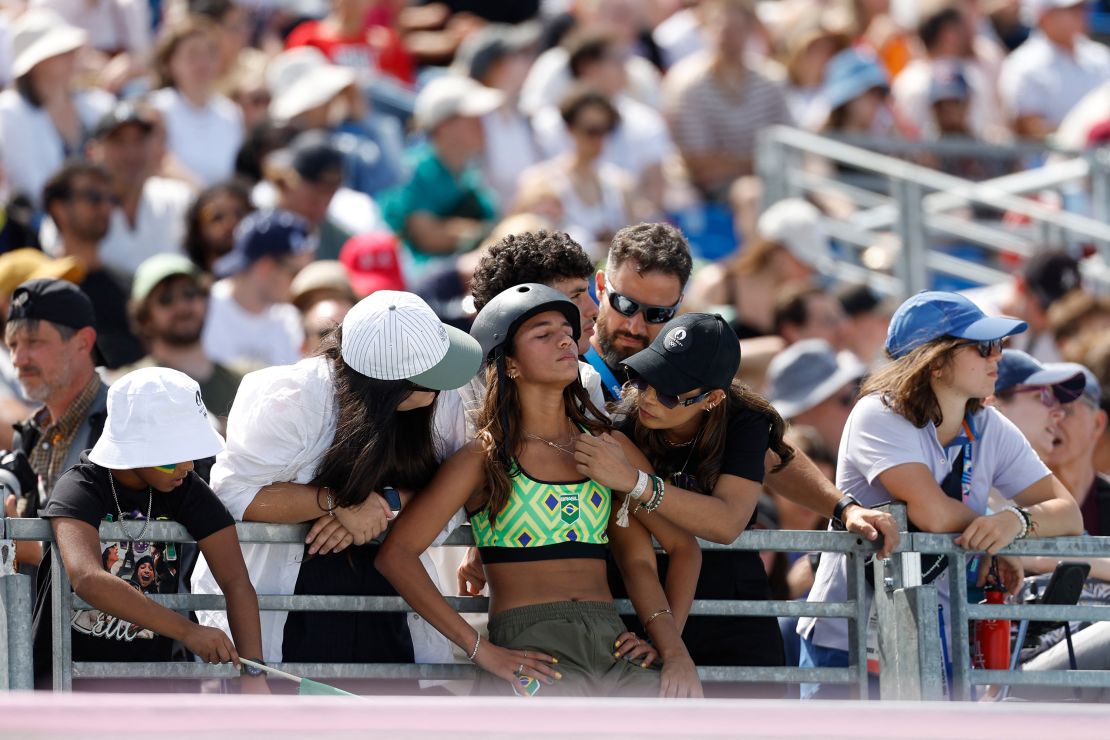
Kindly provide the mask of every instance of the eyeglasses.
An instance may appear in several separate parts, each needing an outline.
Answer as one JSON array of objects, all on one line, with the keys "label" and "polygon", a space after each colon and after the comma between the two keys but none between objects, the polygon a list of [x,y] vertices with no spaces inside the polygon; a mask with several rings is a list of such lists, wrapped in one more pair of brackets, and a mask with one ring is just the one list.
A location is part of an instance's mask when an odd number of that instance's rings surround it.
[{"label": "eyeglasses", "polygon": [[1060,404],[1060,399],[1058,399],[1051,386],[1020,386],[1013,389],[1013,394],[1030,393],[1037,393],[1040,403],[1047,408],[1054,408]]},{"label": "eyeglasses", "polygon": [[187,285],[178,290],[164,290],[156,299],[156,303],[162,307],[169,307],[179,300],[186,302],[191,302],[200,299],[204,297],[204,292],[199,288],[193,285]]},{"label": "eyeglasses", "polygon": [[609,303],[613,309],[623,316],[630,318],[642,312],[646,323],[653,324],[663,324],[669,321],[676,315],[681,299],[672,306],[665,306],[642,304],[614,290],[607,275],[605,281],[605,288]]},{"label": "eyeglasses", "polygon": [[991,340],[962,342],[954,346],[960,348],[968,346],[975,346],[981,358],[988,358],[995,354],[1001,353],[1004,340],[1000,338]]},{"label": "eyeglasses", "polygon": [[[656,400],[663,406],[669,409],[673,409],[679,406],[688,407],[697,403],[709,396],[714,390],[709,390],[687,399],[682,399],[675,395],[665,394],[655,391]],[[652,386],[642,379],[633,379],[626,382],[622,387],[622,391],[635,390],[638,392],[644,392],[648,388]]]}]

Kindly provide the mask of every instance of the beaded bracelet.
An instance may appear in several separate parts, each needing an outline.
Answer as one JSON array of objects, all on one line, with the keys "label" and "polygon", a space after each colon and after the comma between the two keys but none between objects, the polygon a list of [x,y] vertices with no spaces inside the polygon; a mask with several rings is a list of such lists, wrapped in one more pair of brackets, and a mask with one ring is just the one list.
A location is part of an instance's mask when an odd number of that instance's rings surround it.
[{"label": "beaded bracelet", "polygon": [[1029,522],[1025,513],[1023,513],[1021,509],[1013,505],[1008,505],[1003,510],[1013,514],[1018,518],[1022,528],[1020,532],[1015,538],[1015,540],[1025,539],[1029,532]]},{"label": "beaded bracelet", "polygon": [[664,614],[670,614],[673,616],[671,609],[665,608],[666,609],[659,610],[653,613],[643,624],[645,630],[655,619]]},{"label": "beaded bracelet", "polygon": [[665,485],[663,480],[658,476],[652,475],[653,494],[650,500],[644,504],[643,508],[650,513],[655,511],[661,505],[665,491]]},{"label": "beaded bracelet", "polygon": [[468,661],[473,662],[474,661],[478,652],[481,640],[481,633],[476,630],[476,640],[474,646],[472,650],[468,656]]}]

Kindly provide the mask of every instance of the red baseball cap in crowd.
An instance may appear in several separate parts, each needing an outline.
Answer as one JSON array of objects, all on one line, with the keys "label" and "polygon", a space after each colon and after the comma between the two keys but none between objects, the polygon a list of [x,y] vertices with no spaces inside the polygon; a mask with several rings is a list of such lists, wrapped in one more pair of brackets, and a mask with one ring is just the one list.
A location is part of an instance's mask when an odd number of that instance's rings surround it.
[{"label": "red baseball cap in crowd", "polygon": [[347,270],[352,286],[359,297],[364,297],[380,290],[389,290],[402,291],[406,289],[398,257],[398,243],[394,235],[387,232],[372,232],[351,237],[343,246],[339,255],[339,260]]}]

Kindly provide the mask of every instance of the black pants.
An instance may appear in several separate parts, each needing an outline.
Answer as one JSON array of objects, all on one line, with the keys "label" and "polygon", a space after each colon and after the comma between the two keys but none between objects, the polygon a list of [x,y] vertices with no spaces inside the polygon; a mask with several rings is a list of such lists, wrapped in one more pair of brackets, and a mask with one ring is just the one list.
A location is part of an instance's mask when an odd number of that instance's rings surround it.
[{"label": "black pants", "polygon": [[[411,638],[404,613],[368,612],[289,612],[283,638],[283,661],[290,662],[391,663],[413,663],[414,657]],[[305,556],[295,588],[295,594],[381,596],[398,596],[391,585],[374,567],[373,563],[378,551],[378,545],[350,546],[342,552],[328,555]]]}]

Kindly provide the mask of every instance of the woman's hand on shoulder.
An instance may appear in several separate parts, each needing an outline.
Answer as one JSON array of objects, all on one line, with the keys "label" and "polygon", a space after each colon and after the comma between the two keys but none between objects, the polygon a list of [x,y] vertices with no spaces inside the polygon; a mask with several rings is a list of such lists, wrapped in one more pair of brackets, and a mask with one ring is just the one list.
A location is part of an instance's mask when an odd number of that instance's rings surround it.
[{"label": "woman's hand on shoulder", "polygon": [[683,650],[683,654],[664,659],[662,670],[661,681],[659,696],[663,698],[702,698],[704,695],[697,669],[689,654]]},{"label": "woman's hand on shoulder", "polygon": [[584,433],[577,436],[574,455],[578,472],[603,485],[617,492],[626,493],[634,487],[638,480],[638,471],[628,460],[621,440],[608,432],[596,436]]}]

